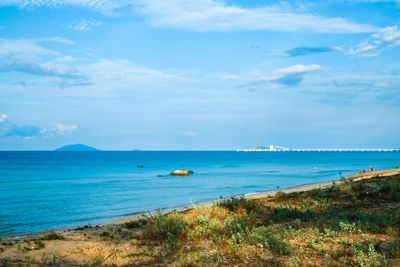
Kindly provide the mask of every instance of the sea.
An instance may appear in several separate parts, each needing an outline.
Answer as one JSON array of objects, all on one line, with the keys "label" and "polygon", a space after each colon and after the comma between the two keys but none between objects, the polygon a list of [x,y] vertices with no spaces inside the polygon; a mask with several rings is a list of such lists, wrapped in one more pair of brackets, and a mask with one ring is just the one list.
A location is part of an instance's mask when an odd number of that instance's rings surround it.
[{"label": "sea", "polygon": [[[268,192],[341,179],[372,167],[376,170],[394,168],[400,164],[400,152],[247,152],[225,151],[92,151],[88,152],[56,151],[0,151],[0,237],[6,237],[39,232],[47,230],[58,230],[100,224],[142,215],[187,207],[228,197],[247,194]],[[170,176],[169,173],[178,169],[191,170],[195,173],[185,177]]]}]

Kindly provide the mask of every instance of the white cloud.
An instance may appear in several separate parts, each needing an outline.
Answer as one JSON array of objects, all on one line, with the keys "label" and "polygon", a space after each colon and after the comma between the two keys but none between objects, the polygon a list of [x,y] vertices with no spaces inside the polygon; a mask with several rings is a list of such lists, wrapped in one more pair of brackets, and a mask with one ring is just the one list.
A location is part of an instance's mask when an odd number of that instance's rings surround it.
[{"label": "white cloud", "polygon": [[32,39],[32,40],[40,43],[41,42],[52,42],[61,43],[71,45],[75,44],[74,43],[74,42],[68,39],[60,37],[45,37],[47,38],[42,38]]},{"label": "white cloud", "polygon": [[318,65],[314,64],[310,65],[294,65],[289,67],[278,69],[277,68],[274,72],[280,76],[281,75],[300,74],[301,74],[314,71],[316,70],[320,70],[322,68]]},{"label": "white cloud", "polygon": [[347,53],[352,55],[367,56],[376,56],[380,54],[382,50],[394,47],[400,45],[400,30],[398,25],[393,25],[395,26],[390,26],[382,29],[376,33],[371,35],[368,39],[360,43],[356,49],[350,49]]},{"label": "white cloud", "polygon": [[83,79],[83,77],[73,68],[66,65],[58,64],[52,63],[54,62],[39,63],[32,61],[25,61],[20,59],[10,58],[3,58],[0,63],[0,72],[6,72],[17,71],[35,75],[50,76],[73,79]]},{"label": "white cloud", "polygon": [[78,126],[76,125],[64,125],[60,123],[55,123],[53,128],[44,128],[40,130],[40,136],[43,137],[53,137],[57,135],[62,135],[73,132],[74,131],[78,129]]},{"label": "white cloud", "polygon": [[278,7],[243,8],[238,6],[230,5],[223,1],[209,0],[193,0],[189,1],[181,0],[151,0],[142,2],[141,14],[148,20],[150,24],[156,27],[169,27],[201,31],[255,30],[301,31],[308,31],[324,33],[341,33],[370,32],[376,30],[374,26],[352,22],[342,18],[327,18],[310,14],[304,14],[296,13],[290,10]]},{"label": "white cloud", "polygon": [[74,44],[73,42],[67,39],[59,37],[48,37],[50,38],[26,39],[6,39],[0,38],[0,60],[2,56],[3,57],[17,57],[25,60],[34,58],[36,59],[41,56],[52,56],[60,54],[56,51],[45,48],[40,44],[43,42],[55,42],[70,45]]},{"label": "white cloud", "polygon": [[92,28],[96,26],[100,26],[102,24],[100,21],[84,19],[81,19],[79,22],[68,25],[68,28],[78,31],[88,31],[92,30]]},{"label": "white cloud", "polygon": [[56,128],[49,130],[58,134],[62,134],[72,132],[76,130],[77,130],[78,126],[76,125],[64,125],[60,123],[55,123],[55,127]]},{"label": "white cloud", "polygon": [[[17,72],[38,76],[39,77],[21,76],[17,82],[9,78],[5,79],[7,84],[15,83],[24,86],[28,83],[31,87],[39,85],[55,87],[54,85],[64,87],[85,85],[84,90],[103,92],[118,89],[124,89],[139,90],[140,87],[151,88],[165,88],[182,81],[182,74],[177,70],[171,72],[146,68],[126,59],[115,60],[99,59],[95,62],[80,64],[77,59],[67,55],[62,55],[55,51],[47,49],[40,44],[44,39],[0,39],[0,73]],[[46,38],[46,41],[54,40],[54,38]]]},{"label": "white cloud", "polygon": [[370,3],[374,3],[389,2],[400,2],[400,0],[351,0],[351,2],[359,2]]},{"label": "white cloud", "polygon": [[38,56],[49,55],[53,55],[57,54],[57,52],[47,49],[39,45],[37,40],[27,39],[0,39],[0,57],[18,55],[24,58],[32,58]]},{"label": "white cloud", "polygon": [[76,60],[76,59],[70,56],[61,56],[63,57],[59,57],[55,59],[55,61],[66,62],[71,62]]},{"label": "white cloud", "polygon": [[25,139],[53,137],[57,135],[61,135],[75,131],[79,127],[76,125],[64,125],[60,123],[55,123],[55,126],[52,128],[41,128],[36,126],[28,125],[22,125],[22,126],[15,124],[7,119],[7,114],[0,115],[0,138],[15,137],[21,137]]},{"label": "white cloud", "polygon": [[7,115],[6,114],[2,114],[0,117],[0,122],[4,122],[7,118]]},{"label": "white cloud", "polygon": [[68,1],[54,0],[7,0],[0,3],[0,6],[15,5],[24,8],[53,7],[60,7],[72,6],[90,9],[100,12],[106,15],[139,15],[144,17],[150,25],[157,27],[168,27],[200,31],[257,30],[298,31],[308,31],[324,33],[345,33],[368,32],[376,31],[377,27],[350,21],[340,17],[334,18],[328,18],[311,14],[296,13],[285,5],[277,6],[267,6],[255,8],[246,8],[228,4],[222,0],[119,0],[98,0],[94,1],[90,0],[72,0]]},{"label": "white cloud", "polygon": [[309,73],[321,70],[321,66],[314,64],[310,65],[294,65],[289,67],[277,69],[267,73],[264,73],[257,71],[252,72],[246,79],[239,84],[239,86],[244,86],[265,84],[269,84],[269,87],[274,89],[279,88],[283,86],[296,86],[300,84],[303,80],[304,76]]},{"label": "white cloud", "polygon": [[0,6],[17,6],[21,8],[35,9],[36,8],[57,8],[72,7],[77,7],[89,9],[108,15],[116,15],[121,12],[132,6],[136,6],[137,0],[3,0],[0,2]]},{"label": "white cloud", "polygon": [[16,71],[35,75],[55,77],[59,77],[65,79],[81,80],[85,78],[78,73],[76,69],[65,64],[59,64],[62,62],[67,62],[73,58],[67,56],[59,57],[52,61],[45,61],[41,59],[44,57],[60,56],[58,52],[44,48],[40,43],[45,42],[57,42],[67,44],[72,44],[74,43],[64,38],[56,37],[49,37],[51,38],[29,39],[0,39],[0,72],[9,72]]},{"label": "white cloud", "polygon": [[86,77],[88,82],[95,84],[98,91],[102,90],[107,91],[115,89],[129,89],[134,90],[140,87],[145,86],[163,87],[168,86],[169,83],[179,81],[181,78],[173,74],[170,74],[164,71],[155,70],[140,66],[129,60],[113,60],[101,59],[96,62],[90,64],[82,65],[79,68],[80,72]]}]

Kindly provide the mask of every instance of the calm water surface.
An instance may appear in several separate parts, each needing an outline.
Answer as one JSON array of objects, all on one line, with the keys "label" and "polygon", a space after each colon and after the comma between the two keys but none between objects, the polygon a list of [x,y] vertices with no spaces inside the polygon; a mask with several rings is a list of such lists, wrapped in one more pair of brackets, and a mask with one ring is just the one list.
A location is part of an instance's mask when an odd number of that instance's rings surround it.
[{"label": "calm water surface", "polygon": [[[107,222],[124,218],[126,214],[165,207],[172,208],[190,205],[190,201],[197,202],[253,192],[262,192],[293,187],[300,185],[329,181],[358,172],[371,166],[377,169],[388,169],[400,165],[400,152],[258,152],[254,153],[232,152],[200,152],[178,151],[172,152],[142,151],[126,152],[96,151],[94,152],[0,152],[0,237],[53,229],[59,229]],[[183,168],[192,170],[196,173],[187,177],[179,177],[167,176],[171,171]],[[136,168],[138,164],[144,165],[144,168]],[[160,173],[164,177],[157,177]]]}]

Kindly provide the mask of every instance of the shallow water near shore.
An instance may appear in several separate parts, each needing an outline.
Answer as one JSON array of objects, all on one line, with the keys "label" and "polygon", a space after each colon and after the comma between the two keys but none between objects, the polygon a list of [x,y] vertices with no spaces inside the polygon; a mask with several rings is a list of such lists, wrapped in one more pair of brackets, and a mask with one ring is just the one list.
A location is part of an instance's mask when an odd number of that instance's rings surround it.
[{"label": "shallow water near shore", "polygon": [[[263,192],[294,187],[301,185],[337,180],[373,166],[376,169],[390,169],[400,165],[400,152],[258,152],[254,153],[198,151],[132,151],[56,152],[4,152],[0,153],[0,237],[29,233],[52,229],[60,229],[108,222],[125,218],[124,214],[132,214],[142,211],[154,211],[158,208],[168,208],[190,206],[190,202],[201,202],[230,196],[256,192]],[[186,177],[168,176],[171,171],[182,168],[193,170],[194,174]],[[144,165],[139,169],[137,165]]]}]

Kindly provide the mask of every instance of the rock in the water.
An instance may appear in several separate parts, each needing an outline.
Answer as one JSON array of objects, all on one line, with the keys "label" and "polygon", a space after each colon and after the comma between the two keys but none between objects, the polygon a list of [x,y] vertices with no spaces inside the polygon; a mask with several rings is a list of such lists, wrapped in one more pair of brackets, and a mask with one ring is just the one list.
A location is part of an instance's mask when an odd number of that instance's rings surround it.
[{"label": "rock in the water", "polygon": [[137,165],[138,168],[142,168],[144,166],[142,165]]},{"label": "rock in the water", "polygon": [[161,177],[163,176],[160,174],[156,176]]},{"label": "rock in the water", "polygon": [[188,174],[193,174],[195,172],[191,171],[188,171]]},{"label": "rock in the water", "polygon": [[188,171],[185,169],[179,169],[181,170],[176,170],[170,173],[170,175],[177,176],[187,176],[189,175],[189,171]]}]

